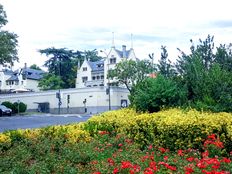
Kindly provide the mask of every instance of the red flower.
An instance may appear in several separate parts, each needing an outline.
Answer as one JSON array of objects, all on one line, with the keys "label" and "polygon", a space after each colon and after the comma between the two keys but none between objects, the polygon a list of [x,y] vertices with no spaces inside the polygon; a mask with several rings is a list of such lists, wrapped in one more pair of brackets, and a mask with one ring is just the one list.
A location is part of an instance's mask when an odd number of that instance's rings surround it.
[{"label": "red flower", "polygon": [[229,163],[232,161],[228,158],[225,158],[224,156],[224,158],[220,160],[220,162]]},{"label": "red flower", "polygon": [[92,174],[101,174],[101,172],[95,172]]},{"label": "red flower", "polygon": [[217,139],[216,138],[216,135],[214,134],[212,134],[207,137],[207,138],[213,140]]},{"label": "red flower", "polygon": [[154,174],[153,170],[151,168],[147,168],[144,170],[144,174]]},{"label": "red flower", "polygon": [[184,150],[178,150],[178,155],[180,156],[184,156],[183,151]]},{"label": "red flower", "polygon": [[120,147],[122,147],[124,145],[121,143],[117,145]]},{"label": "red flower", "polygon": [[128,161],[122,161],[121,164],[121,168],[124,169],[128,168],[132,168],[134,166]]},{"label": "red flower", "polygon": [[174,166],[167,165],[166,167],[171,170],[174,171],[176,171],[178,169]]},{"label": "red flower", "polygon": [[168,156],[164,156],[164,160],[167,161],[168,160]]},{"label": "red flower", "polygon": [[185,167],[185,173],[193,173],[195,171],[190,167]]},{"label": "red flower", "polygon": [[160,149],[159,147],[159,149],[161,153],[165,153],[166,151],[166,149],[161,147]]},{"label": "red flower", "polygon": [[152,145],[149,145],[148,150],[150,150],[154,147]]},{"label": "red flower", "polygon": [[118,168],[114,168],[113,173],[113,174],[117,174],[119,171],[119,169]]},{"label": "red flower", "polygon": [[107,131],[99,131],[97,132],[101,135],[109,134],[109,132]]},{"label": "red flower", "polygon": [[194,161],[194,157],[190,157],[186,158],[186,160],[190,162]]},{"label": "red flower", "polygon": [[113,166],[115,164],[113,160],[114,159],[108,158],[107,160],[110,166]]},{"label": "red flower", "polygon": [[139,165],[134,165],[133,168],[135,172],[140,172],[141,168]]},{"label": "red flower", "polygon": [[207,167],[205,163],[201,161],[202,162],[197,163],[197,167],[203,169],[201,168],[206,168]]},{"label": "red flower", "polygon": [[155,171],[159,170],[158,169],[156,165],[156,162],[152,161],[149,163],[149,167]]}]

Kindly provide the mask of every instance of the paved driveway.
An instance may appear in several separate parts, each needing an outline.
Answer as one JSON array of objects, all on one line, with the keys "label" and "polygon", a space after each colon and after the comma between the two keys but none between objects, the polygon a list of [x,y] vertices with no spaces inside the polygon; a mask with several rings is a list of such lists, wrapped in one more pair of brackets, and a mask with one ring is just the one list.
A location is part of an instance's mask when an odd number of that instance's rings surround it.
[{"label": "paved driveway", "polygon": [[77,122],[81,122],[85,121],[89,118],[92,116],[90,115],[48,115],[34,115],[30,116],[13,116],[9,117],[3,116],[5,117],[0,117],[0,132],[2,132],[8,130],[12,130],[22,128],[20,129],[32,128],[36,128],[43,127],[51,125],[66,124]]}]

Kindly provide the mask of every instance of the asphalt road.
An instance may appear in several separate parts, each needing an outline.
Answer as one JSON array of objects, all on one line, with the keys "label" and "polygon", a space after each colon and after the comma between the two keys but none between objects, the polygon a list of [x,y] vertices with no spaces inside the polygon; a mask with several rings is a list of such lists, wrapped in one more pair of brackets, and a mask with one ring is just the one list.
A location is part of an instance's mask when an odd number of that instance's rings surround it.
[{"label": "asphalt road", "polygon": [[13,116],[9,117],[9,116],[0,117],[0,132],[2,132],[8,130],[22,129],[33,128],[45,127],[51,125],[60,125],[72,123],[77,122],[83,122],[90,118],[92,116],[90,115],[33,115],[31,116]]}]

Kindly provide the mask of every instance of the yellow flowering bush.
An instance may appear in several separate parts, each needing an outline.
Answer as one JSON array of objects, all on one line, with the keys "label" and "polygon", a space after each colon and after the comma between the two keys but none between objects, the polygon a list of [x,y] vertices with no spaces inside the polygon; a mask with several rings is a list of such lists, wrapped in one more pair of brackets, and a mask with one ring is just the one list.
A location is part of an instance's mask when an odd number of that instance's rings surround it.
[{"label": "yellow flowering bush", "polygon": [[114,131],[127,134],[131,138],[132,138],[138,143],[143,146],[153,143],[154,145],[166,147],[174,150],[175,149],[198,148],[201,147],[202,143],[209,134],[213,133],[217,133],[225,144],[232,140],[232,114],[228,113],[215,113],[201,112],[194,110],[185,111],[178,109],[171,109],[155,113],[150,114],[146,113],[142,114],[135,113],[132,109],[124,109],[122,110],[114,111],[101,114],[102,115],[95,116],[88,120],[85,125],[85,129],[89,131],[93,134],[97,133],[99,130]]}]

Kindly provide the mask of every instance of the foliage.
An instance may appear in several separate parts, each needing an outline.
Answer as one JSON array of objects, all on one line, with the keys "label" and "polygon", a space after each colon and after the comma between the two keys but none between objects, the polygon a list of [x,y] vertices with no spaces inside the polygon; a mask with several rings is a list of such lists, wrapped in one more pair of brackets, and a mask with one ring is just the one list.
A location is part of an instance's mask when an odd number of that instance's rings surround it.
[{"label": "foliage", "polygon": [[232,115],[228,113],[211,113],[203,112],[203,113],[193,110],[188,111],[184,111],[177,109],[171,109],[150,114],[137,114],[132,110],[127,109],[125,110],[113,111],[101,114],[100,116],[96,116],[89,119],[84,125],[84,129],[88,131],[92,135],[96,134],[96,132],[105,130],[109,132],[113,130],[117,133],[121,133],[125,134],[131,138],[136,142],[142,147],[153,143],[157,146],[161,146],[172,150],[176,149],[199,148],[206,136],[212,133],[215,133],[219,135],[227,150],[229,153],[232,149],[231,147],[232,133]]},{"label": "foliage", "polygon": [[158,72],[165,77],[173,77],[175,74],[175,70],[169,58],[168,60],[168,53],[166,47],[167,46],[161,46],[161,51],[162,49],[161,56],[160,60],[158,60],[159,63],[157,65],[158,68]]},{"label": "foliage", "polygon": [[17,52],[18,41],[17,40],[17,35],[13,33],[6,31],[2,30],[2,27],[6,25],[8,21],[7,22],[6,13],[4,10],[2,5],[0,3],[0,64],[10,63],[12,66],[14,61],[18,61]]},{"label": "foliage", "polygon": [[205,41],[199,40],[201,42],[195,47],[192,40],[191,41],[192,45],[190,49],[191,49],[191,53],[188,55],[180,50],[181,55],[177,61],[176,67],[180,77],[178,82],[181,84],[186,86],[188,91],[188,99],[191,106],[200,109],[215,111],[215,112],[224,111],[231,112],[232,93],[232,89],[231,87],[232,83],[231,64],[232,60],[231,45],[227,47],[225,45],[221,45],[217,49],[215,54],[214,51],[214,46],[213,37],[208,36]]},{"label": "foliage", "polygon": [[135,84],[140,82],[147,78],[147,75],[152,72],[153,68],[151,63],[149,61],[145,60],[140,60],[142,61],[136,60],[138,61],[124,59],[126,60],[123,60],[117,64],[116,65],[115,69],[109,71],[108,78],[113,78],[121,84],[125,85],[130,92],[132,91],[132,89],[135,85]]},{"label": "foliage", "polygon": [[30,66],[30,69],[41,70],[42,70],[40,67],[35,64],[34,64]]},{"label": "foliage", "polygon": [[22,113],[26,111],[27,109],[27,105],[25,103],[21,102],[17,103],[19,102],[15,102],[13,103],[14,107],[14,111],[13,109],[14,113]]},{"label": "foliage", "polygon": [[[0,134],[0,172],[3,173],[82,173],[87,174],[92,173],[96,174],[111,173],[142,173],[146,174],[155,173],[207,173],[218,173],[222,174],[231,172],[231,156],[227,153],[219,153],[224,151],[223,144],[218,137],[214,139],[215,134],[210,135],[201,143],[205,150],[201,151],[198,149],[186,149],[188,150],[179,149],[175,151],[162,147],[156,146],[156,144],[150,144],[143,149],[140,149],[137,143],[124,134],[113,134],[107,131],[100,131],[96,133],[94,138],[87,142],[81,141],[74,143],[70,143],[64,140],[71,133],[64,134],[65,127],[61,126],[62,127],[50,127],[49,129],[43,130],[43,136],[39,136],[41,133],[40,129],[32,130],[21,130],[8,132],[4,134]],[[55,137],[51,136],[46,136],[45,132],[51,132],[47,135],[51,135],[56,132]],[[5,145],[7,142],[12,143],[11,147]],[[9,139],[10,136],[12,140],[15,139],[13,144]],[[30,134],[34,135],[31,137],[25,136]]]},{"label": "foliage", "polygon": [[8,101],[4,101],[3,103],[2,101],[2,105],[3,105],[11,109],[12,109],[13,113],[16,109],[15,110],[15,105],[12,103]]},{"label": "foliage", "polygon": [[184,88],[179,88],[176,84],[175,82],[170,79],[166,78],[161,75],[158,75],[155,79],[153,78],[149,78],[137,84],[134,89],[133,92],[130,97],[131,105],[136,108],[137,111],[144,111],[155,112],[159,111],[162,107],[170,107],[180,105],[185,101],[184,97],[186,96]]},{"label": "foliage", "polygon": [[[14,113],[19,113],[20,112],[21,113],[26,111],[27,107],[27,105],[25,103],[21,102],[20,103],[16,102],[12,103],[8,101],[4,101],[6,102],[2,102],[2,106],[3,105],[13,110],[11,111]],[[18,110],[19,108],[19,112]]]},{"label": "foliage", "polygon": [[64,82],[62,81],[60,77],[53,74],[48,73],[46,74],[45,74],[43,78],[39,81],[38,86],[39,87],[43,90],[50,90],[61,89],[63,85]]}]

